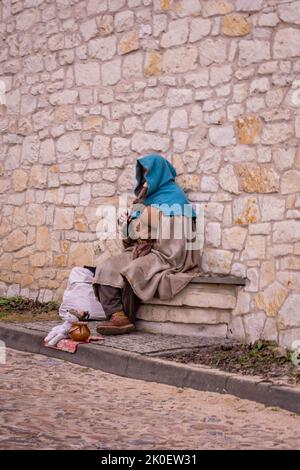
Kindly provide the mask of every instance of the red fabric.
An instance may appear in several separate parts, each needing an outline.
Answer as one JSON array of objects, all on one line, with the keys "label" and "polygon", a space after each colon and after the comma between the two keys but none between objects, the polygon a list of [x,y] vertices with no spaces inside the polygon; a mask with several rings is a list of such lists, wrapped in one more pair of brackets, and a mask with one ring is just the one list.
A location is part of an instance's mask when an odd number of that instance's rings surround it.
[{"label": "red fabric", "polygon": [[69,339],[63,339],[58,342],[55,346],[51,346],[44,342],[44,346],[47,347],[60,350],[71,353],[75,353],[79,344],[86,344],[95,341],[105,340],[103,336],[91,336],[85,341],[76,341]]}]

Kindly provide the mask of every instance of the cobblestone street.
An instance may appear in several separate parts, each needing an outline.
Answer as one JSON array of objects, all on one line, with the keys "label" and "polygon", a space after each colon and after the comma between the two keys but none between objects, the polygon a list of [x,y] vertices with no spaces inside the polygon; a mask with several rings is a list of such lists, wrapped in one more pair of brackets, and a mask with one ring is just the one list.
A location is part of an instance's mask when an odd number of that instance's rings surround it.
[{"label": "cobblestone street", "polygon": [[253,448],[276,449],[300,449],[300,416],[285,411],[226,395],[203,392],[119,377],[37,354],[25,353],[9,349],[6,365],[1,365],[0,403],[1,413],[0,449],[160,449],[249,449]]}]

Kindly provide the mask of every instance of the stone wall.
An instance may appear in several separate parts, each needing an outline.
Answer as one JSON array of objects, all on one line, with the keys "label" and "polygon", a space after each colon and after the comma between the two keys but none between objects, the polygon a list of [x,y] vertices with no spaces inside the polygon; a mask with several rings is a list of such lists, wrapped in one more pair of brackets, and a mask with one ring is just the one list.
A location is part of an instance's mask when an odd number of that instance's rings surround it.
[{"label": "stone wall", "polygon": [[190,200],[205,203],[205,243],[202,268],[211,272],[248,276],[248,285],[240,292],[231,327],[233,336],[250,341],[259,338],[274,339],[285,345],[300,337],[300,153],[298,149],[300,130],[300,1],[257,0],[2,0],[0,4],[0,186],[1,207],[0,290],[2,294],[37,296],[43,301],[61,297],[71,266],[93,263],[119,251],[119,243],[108,241],[104,254],[96,238],[96,207],[103,203],[116,204],[120,193],[133,188],[135,160],[139,155],[153,151],[162,153],[174,163],[178,172],[178,182],[188,191]]}]

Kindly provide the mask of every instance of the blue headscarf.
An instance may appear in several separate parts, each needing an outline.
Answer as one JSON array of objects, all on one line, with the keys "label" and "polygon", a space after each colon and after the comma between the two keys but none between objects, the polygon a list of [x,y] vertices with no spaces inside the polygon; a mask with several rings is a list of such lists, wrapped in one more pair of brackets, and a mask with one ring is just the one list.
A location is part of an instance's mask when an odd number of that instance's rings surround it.
[{"label": "blue headscarf", "polygon": [[[176,171],[172,164],[160,155],[156,154],[152,154],[141,157],[137,160],[136,169],[136,177],[137,183],[134,194],[138,195],[142,187],[144,181],[146,180],[148,186],[146,195],[143,201],[147,206],[152,206],[158,208],[167,216],[182,215],[195,218],[196,214],[192,206],[189,202],[183,190],[175,183]],[[143,167],[148,171],[143,176]],[[137,217],[141,214],[137,213],[132,217]]]}]

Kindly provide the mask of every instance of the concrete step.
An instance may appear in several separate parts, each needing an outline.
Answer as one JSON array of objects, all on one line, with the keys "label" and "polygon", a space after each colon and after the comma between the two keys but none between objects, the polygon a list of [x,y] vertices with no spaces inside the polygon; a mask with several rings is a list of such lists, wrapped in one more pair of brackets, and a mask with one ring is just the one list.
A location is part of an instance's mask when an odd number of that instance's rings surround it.
[{"label": "concrete step", "polygon": [[207,324],[228,323],[231,316],[231,309],[226,309],[208,308],[184,307],[161,305],[155,305],[143,304],[138,311],[137,317],[141,320],[156,322],[169,322],[189,324]]},{"label": "concrete step", "polygon": [[236,288],[235,286],[218,286],[207,284],[190,284],[174,297],[174,298],[170,300],[152,299],[148,304],[155,305],[165,305],[209,308],[228,309],[233,309],[236,304],[236,296],[235,292]]},{"label": "concrete step", "polygon": [[153,299],[149,302],[142,304],[137,314],[137,326],[138,330],[147,332],[165,334],[191,336],[216,337],[225,338],[228,332],[228,326],[232,316],[232,312],[236,305],[237,300],[238,284],[236,279],[226,280],[223,284],[218,277],[218,283],[196,282],[191,283],[172,299],[168,300]]},{"label": "concrete step", "polygon": [[226,338],[227,334],[228,326],[226,323],[214,325],[189,324],[169,322],[154,322],[148,321],[138,320],[136,324],[138,331],[149,333],[169,335],[188,336],[192,337],[221,338]]}]

